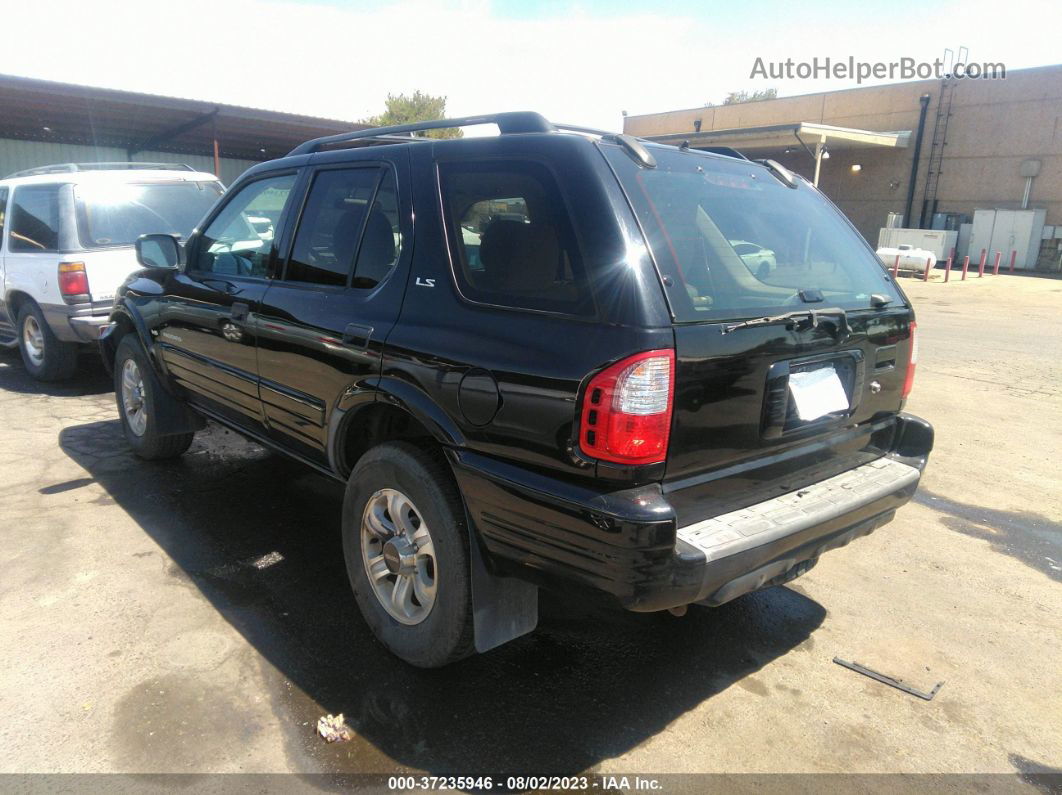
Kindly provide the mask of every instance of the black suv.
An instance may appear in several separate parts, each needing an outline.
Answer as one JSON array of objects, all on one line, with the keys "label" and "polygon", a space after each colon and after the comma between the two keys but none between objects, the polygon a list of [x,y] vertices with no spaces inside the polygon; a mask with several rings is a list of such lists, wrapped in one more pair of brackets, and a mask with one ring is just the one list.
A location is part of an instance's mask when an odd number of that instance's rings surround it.
[{"label": "black suv", "polygon": [[[439,666],[529,632],[537,623],[537,587],[596,597],[625,610],[682,612],[692,603],[713,606],[799,576],[824,552],[884,525],[912,497],[933,442],[930,425],[901,411],[912,384],[917,350],[912,307],[859,234],[817,189],[775,162],[659,145],[626,136],[556,125],[533,113],[509,113],[350,133],[309,141],[281,159],[252,167],[221,199],[183,248],[165,234],[142,237],[137,250],[144,266],[121,289],[101,347],[114,369],[122,425],[133,450],[148,460],[180,455],[208,417],[347,484],[343,509],[343,554],[358,606],[377,637],[400,658],[419,666]],[[420,130],[487,123],[498,125],[496,137],[438,140],[414,135]],[[752,244],[758,255],[751,260],[734,249]]]}]

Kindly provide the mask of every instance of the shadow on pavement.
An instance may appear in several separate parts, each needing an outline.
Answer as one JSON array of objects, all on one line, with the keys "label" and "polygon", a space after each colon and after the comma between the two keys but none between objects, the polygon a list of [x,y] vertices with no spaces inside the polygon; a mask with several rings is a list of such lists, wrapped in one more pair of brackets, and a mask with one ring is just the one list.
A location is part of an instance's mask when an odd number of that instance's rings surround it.
[{"label": "shadow on pavement", "polygon": [[79,397],[102,394],[113,391],[113,381],[105,371],[99,355],[90,350],[81,353],[78,358],[78,368],[72,377],[67,381],[47,383],[35,381],[25,369],[19,350],[15,349],[0,349],[0,389],[21,394],[39,394],[60,397]]},{"label": "shadow on pavement", "polygon": [[[60,432],[60,444],[163,549],[173,562],[169,573],[193,584],[294,687],[278,682],[271,699],[294,752],[309,768],[361,772],[383,753],[404,767],[442,774],[512,772],[560,774],[582,772],[653,737],[681,715],[807,640],[826,615],[822,606],[787,588],[773,588],[715,610],[693,609],[685,618],[612,612],[561,602],[543,593],[539,630],[492,652],[438,671],[420,671],[397,661],[377,644],[361,620],[349,588],[340,550],[339,521],[342,486],[211,425],[183,458],[160,465],[139,461],[127,453],[117,420],[69,427]],[[327,746],[313,734],[316,719],[325,712],[344,713],[357,735],[351,742]],[[706,748],[690,749],[690,754],[711,754],[710,739]],[[56,483],[43,488],[61,492],[66,484]]]}]

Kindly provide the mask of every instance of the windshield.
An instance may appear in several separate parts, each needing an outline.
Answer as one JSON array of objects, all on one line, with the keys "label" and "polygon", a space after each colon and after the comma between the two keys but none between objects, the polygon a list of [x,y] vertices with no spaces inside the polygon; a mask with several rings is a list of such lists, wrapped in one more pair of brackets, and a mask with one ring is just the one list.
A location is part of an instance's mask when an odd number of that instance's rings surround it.
[{"label": "windshield", "polygon": [[[679,321],[738,319],[809,308],[869,309],[872,293],[900,300],[882,264],[841,214],[815,190],[799,180],[796,189],[785,186],[768,169],[748,161],[653,147],[656,169],[641,168],[618,146],[601,145],[632,202],[664,281],[674,317]],[[809,304],[799,295],[802,290],[807,297],[821,292],[822,301]]]},{"label": "windshield", "polygon": [[79,234],[83,245],[90,247],[126,246],[134,244],[141,235],[153,233],[174,234],[185,240],[223,191],[221,183],[208,181],[194,182],[84,184],[77,186]]}]

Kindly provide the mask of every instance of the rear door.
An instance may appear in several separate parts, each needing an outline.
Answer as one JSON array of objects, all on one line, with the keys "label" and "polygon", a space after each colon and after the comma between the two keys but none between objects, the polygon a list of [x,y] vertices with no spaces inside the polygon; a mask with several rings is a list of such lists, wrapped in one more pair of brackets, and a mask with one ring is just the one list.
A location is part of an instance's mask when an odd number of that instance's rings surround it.
[{"label": "rear door", "polygon": [[[383,345],[401,309],[410,252],[412,213],[408,190],[409,176],[408,156],[403,149],[392,157],[375,150],[371,160],[349,162],[349,153],[320,157],[326,162],[310,170],[308,191],[287,248],[283,269],[264,297],[258,332],[258,356],[264,414],[271,437],[318,463],[327,464],[329,436],[343,397],[358,389],[361,381],[379,374]],[[341,156],[346,162],[327,162]]]},{"label": "rear door", "polygon": [[[840,213],[810,185],[798,179],[792,188],[772,170],[746,160],[656,148],[657,168],[642,168],[617,147],[603,146],[634,208],[659,269],[674,319],[676,358],[675,400],[665,482],[683,524],[788,492],[879,456],[888,444],[895,413],[901,408],[912,317],[911,309],[874,254]],[[765,269],[739,252],[747,244],[772,253],[774,265]],[[791,313],[791,320],[762,321]]]},{"label": "rear door", "polygon": [[[190,239],[187,249],[187,266],[168,279],[156,329],[156,344],[170,374],[187,389],[193,402],[231,421],[254,430],[262,430],[263,416],[258,390],[256,340],[261,302],[269,284],[268,278],[276,257],[276,238],[298,175],[293,171],[268,173],[242,185],[208,218],[203,231]],[[270,224],[263,227],[248,219],[270,218]]]}]

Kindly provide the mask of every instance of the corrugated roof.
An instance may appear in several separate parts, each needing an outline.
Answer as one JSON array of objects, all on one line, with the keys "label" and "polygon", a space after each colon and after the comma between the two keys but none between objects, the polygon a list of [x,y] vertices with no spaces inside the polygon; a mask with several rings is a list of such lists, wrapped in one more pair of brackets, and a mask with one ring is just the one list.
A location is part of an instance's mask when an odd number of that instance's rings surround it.
[{"label": "corrugated roof", "polygon": [[0,137],[28,140],[83,144],[190,154],[212,154],[215,134],[223,157],[263,160],[281,156],[298,144],[311,138],[365,128],[363,124],[226,104],[70,84],[0,74]]}]

